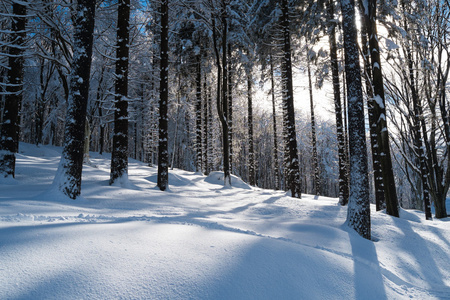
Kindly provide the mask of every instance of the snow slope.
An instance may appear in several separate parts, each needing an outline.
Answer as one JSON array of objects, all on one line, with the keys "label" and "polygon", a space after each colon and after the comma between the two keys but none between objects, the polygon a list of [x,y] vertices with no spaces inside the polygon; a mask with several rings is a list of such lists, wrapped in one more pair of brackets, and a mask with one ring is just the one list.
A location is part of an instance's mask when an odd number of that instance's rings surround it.
[{"label": "snow slope", "polygon": [[218,171],[207,177],[195,173],[178,170],[170,171],[170,191],[162,192],[156,188],[156,169],[130,159],[129,180],[109,187],[109,157],[91,153],[91,164],[84,167],[81,199],[73,201],[51,188],[51,184],[59,161],[60,148],[21,144],[16,180],[0,180],[0,299],[411,299],[450,299],[450,219],[425,221],[422,212],[402,210],[400,219],[372,210],[372,230],[375,242],[364,240],[345,226],[346,208],[338,205],[335,199],[305,195],[301,200],[288,197],[285,193],[250,187],[234,176],[232,189],[224,187]]}]

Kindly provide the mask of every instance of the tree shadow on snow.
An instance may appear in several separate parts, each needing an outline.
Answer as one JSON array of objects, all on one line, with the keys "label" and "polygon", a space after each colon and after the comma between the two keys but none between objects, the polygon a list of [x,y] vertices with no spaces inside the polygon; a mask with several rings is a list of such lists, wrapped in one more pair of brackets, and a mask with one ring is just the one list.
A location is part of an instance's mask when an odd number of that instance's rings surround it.
[{"label": "tree shadow on snow", "polygon": [[346,230],[348,233],[351,245],[354,270],[354,285],[355,299],[376,299],[378,300],[387,299],[383,277],[374,242],[364,239],[351,229],[345,224]]}]

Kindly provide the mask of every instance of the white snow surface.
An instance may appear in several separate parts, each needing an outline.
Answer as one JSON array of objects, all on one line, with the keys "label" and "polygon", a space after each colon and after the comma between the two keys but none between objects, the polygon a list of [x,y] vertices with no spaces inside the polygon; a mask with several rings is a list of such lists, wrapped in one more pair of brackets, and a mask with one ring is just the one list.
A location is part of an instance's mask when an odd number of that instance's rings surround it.
[{"label": "white snow surface", "polygon": [[0,180],[0,299],[378,299],[450,299],[450,219],[426,221],[422,212],[401,210],[401,218],[391,217],[372,208],[372,241],[363,239],[345,225],[347,208],[339,206],[338,199],[303,195],[303,199],[294,199],[281,192],[250,187],[237,177],[232,177],[232,187],[223,187],[223,173],[215,172],[208,176],[180,170],[169,171],[170,191],[162,192],[156,188],[157,169],[130,159],[128,181],[126,185],[109,186],[110,156],[91,153],[91,164],[84,166],[81,198],[73,201],[51,188],[60,157],[61,148],[46,146],[38,147],[22,143],[18,155],[16,180]]}]

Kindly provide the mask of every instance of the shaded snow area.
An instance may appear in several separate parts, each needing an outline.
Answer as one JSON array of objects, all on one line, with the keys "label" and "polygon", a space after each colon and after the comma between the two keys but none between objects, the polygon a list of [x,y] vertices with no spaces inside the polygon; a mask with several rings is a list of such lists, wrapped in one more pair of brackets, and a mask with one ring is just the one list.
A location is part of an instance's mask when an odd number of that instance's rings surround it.
[{"label": "shaded snow area", "polygon": [[401,218],[393,218],[372,208],[372,233],[375,241],[364,240],[345,225],[347,209],[338,205],[337,199],[304,195],[303,199],[289,198],[286,193],[249,187],[239,178],[233,177],[233,187],[223,187],[222,173],[214,172],[208,177],[195,173],[178,170],[170,171],[170,191],[161,193],[156,187],[157,169],[130,159],[129,177],[124,184],[109,186],[110,157],[91,153],[91,163],[84,166],[81,199],[70,200],[50,187],[60,158],[60,148],[20,144],[21,152],[18,156],[16,180],[0,180],[0,299],[378,299],[450,299],[450,219],[426,221],[422,212],[401,210]]}]

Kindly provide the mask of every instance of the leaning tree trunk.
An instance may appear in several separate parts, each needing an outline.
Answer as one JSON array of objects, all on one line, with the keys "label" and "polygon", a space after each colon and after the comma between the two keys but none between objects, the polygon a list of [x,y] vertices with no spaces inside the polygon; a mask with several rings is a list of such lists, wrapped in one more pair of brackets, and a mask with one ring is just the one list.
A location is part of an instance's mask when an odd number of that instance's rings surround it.
[{"label": "leaning tree trunk", "polygon": [[340,90],[339,69],[337,55],[337,50],[336,37],[335,33],[337,24],[334,20],[334,2],[330,0],[327,2],[328,16],[330,23],[329,43],[330,47],[330,55],[332,74],[333,89],[335,109],[337,138],[338,146],[339,168],[339,203],[342,205],[347,205],[349,195],[347,169],[348,162],[347,147],[344,134],[344,126],[342,116],[342,109],[340,95]]},{"label": "leaning tree trunk", "polygon": [[25,2],[13,2],[13,12],[9,50],[8,56],[9,62],[9,67],[7,73],[7,79],[5,100],[5,104],[3,110],[3,116],[0,135],[0,176],[7,177],[15,177],[15,170],[16,154],[18,151],[19,142],[20,124],[19,112],[21,108],[21,104],[23,95],[23,81],[24,49],[26,34],[25,30],[26,22],[26,9]]},{"label": "leaning tree trunk", "polygon": [[159,134],[158,157],[158,170],[157,185],[161,191],[165,191],[168,187],[168,167],[169,163],[168,150],[168,68],[169,62],[168,53],[169,49],[168,44],[168,0],[162,0],[161,5],[161,40],[160,49],[161,53],[160,58],[160,90],[159,113]]},{"label": "leaning tree trunk", "polygon": [[292,197],[301,198],[301,187],[299,163],[295,125],[294,101],[293,96],[292,68],[291,57],[289,18],[289,9],[287,0],[282,0],[281,3],[282,14],[281,19],[281,25],[283,32],[283,52],[282,75],[284,94],[283,104],[285,115],[285,123],[286,133],[285,137],[286,149],[288,156],[286,160],[287,178],[287,187],[290,191]]},{"label": "leaning tree trunk", "polygon": [[357,31],[355,21],[355,4],[354,0],[341,0],[341,7],[343,18],[344,44],[345,54],[345,64],[348,104],[349,125],[349,130],[352,134],[349,137],[350,163],[350,194],[348,207],[347,224],[362,236],[367,239],[371,239],[370,206],[367,155],[365,133],[364,106],[362,91],[361,73],[357,40]]},{"label": "leaning tree trunk", "polygon": [[114,124],[113,146],[111,160],[110,184],[123,177],[127,177],[128,167],[128,101],[127,97],[128,93],[128,73],[129,51],[129,29],[130,7],[130,0],[120,0],[118,10],[116,61],[115,101]]},{"label": "leaning tree trunk", "polygon": [[83,152],[85,140],[85,127],[90,80],[90,72],[92,53],[93,37],[93,33],[95,18],[95,2],[88,0],[79,0],[77,3],[74,25],[74,49],[71,73],[70,78],[68,104],[66,117],[64,145],[60,163],[54,182],[59,190],[74,200],[81,192],[81,181],[83,158]]}]

